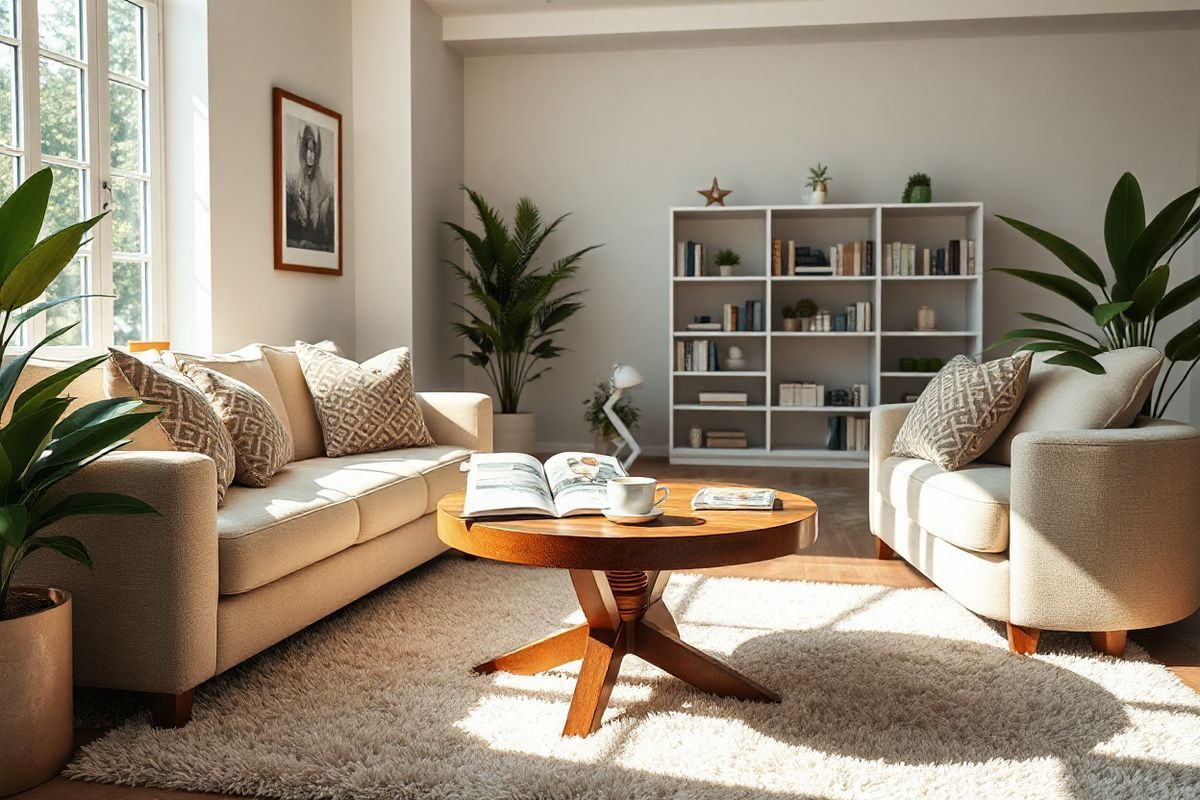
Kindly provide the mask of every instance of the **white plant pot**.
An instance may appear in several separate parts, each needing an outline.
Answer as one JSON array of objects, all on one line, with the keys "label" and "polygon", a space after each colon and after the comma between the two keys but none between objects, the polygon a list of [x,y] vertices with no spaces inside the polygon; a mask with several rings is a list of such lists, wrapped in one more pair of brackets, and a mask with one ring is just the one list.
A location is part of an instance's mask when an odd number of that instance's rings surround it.
[{"label": "white plant pot", "polygon": [[810,197],[809,204],[812,205],[822,205],[826,202],[827,196],[827,190],[813,190]]},{"label": "white plant pot", "polygon": [[531,412],[510,413],[512,414],[496,413],[493,417],[493,452],[512,452],[532,454],[535,448],[536,434],[535,414]]},{"label": "white plant pot", "polygon": [[721,277],[732,277],[734,274],[734,267],[731,265],[719,265],[719,273]]}]

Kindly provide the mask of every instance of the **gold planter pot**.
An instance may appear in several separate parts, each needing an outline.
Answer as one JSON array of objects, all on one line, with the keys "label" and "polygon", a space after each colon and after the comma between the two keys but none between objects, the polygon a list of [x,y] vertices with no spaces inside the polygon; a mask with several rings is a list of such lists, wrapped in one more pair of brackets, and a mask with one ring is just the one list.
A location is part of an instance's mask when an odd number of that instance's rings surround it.
[{"label": "gold planter pot", "polygon": [[72,639],[71,597],[66,591],[42,587],[14,587],[12,592],[51,599],[53,606],[18,618],[0,621],[0,743],[0,797],[11,795],[39,784],[58,774],[70,759],[73,749]]}]

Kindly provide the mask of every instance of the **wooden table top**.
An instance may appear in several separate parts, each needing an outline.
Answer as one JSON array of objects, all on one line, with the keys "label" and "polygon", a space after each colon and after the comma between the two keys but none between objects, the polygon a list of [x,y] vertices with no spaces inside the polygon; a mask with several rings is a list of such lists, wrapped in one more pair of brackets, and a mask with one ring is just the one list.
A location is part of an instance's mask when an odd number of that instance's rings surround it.
[{"label": "wooden table top", "polygon": [[468,520],[461,518],[465,491],[446,495],[438,504],[438,536],[446,545],[479,557],[518,564],[587,570],[669,570],[720,566],[767,560],[799,552],[813,543],[817,534],[817,506],[810,498],[778,491],[784,508],[772,511],[694,511],[689,507],[692,496],[704,486],[737,486],[733,484],[662,482],[671,489],[662,517],[645,525],[618,525],[599,515],[558,519],[546,517],[511,517]]}]

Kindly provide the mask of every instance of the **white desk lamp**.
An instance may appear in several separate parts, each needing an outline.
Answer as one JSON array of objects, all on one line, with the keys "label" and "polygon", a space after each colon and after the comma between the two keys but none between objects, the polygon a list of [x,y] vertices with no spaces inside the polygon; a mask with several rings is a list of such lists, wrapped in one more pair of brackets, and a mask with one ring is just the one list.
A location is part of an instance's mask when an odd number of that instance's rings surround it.
[{"label": "white desk lamp", "polygon": [[615,411],[615,405],[622,397],[625,391],[644,384],[644,379],[640,372],[634,367],[617,363],[613,367],[611,382],[612,393],[604,405],[604,410],[613,427],[620,436],[614,456],[615,458],[627,444],[630,448],[630,452],[623,462],[624,468],[628,469],[642,451],[626,426]]}]

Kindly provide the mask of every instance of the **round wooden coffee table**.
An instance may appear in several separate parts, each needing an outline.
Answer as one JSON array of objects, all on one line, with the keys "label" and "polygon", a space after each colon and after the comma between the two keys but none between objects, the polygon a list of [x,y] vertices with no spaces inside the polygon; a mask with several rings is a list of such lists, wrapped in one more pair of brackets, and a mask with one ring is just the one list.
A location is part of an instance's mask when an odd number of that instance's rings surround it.
[{"label": "round wooden coffee table", "polygon": [[475,672],[533,674],[578,659],[584,659],[562,735],[586,736],[598,728],[624,655],[633,654],[704,691],[737,699],[778,702],[780,696],[681,640],[676,623],[661,598],[672,571],[762,561],[795,553],[811,545],[817,536],[817,508],[813,500],[794,494],[779,492],[784,508],[772,511],[691,511],[690,498],[705,484],[666,482],[671,491],[663,516],[648,525],[620,526],[599,515],[561,519],[534,517],[468,520],[462,518],[464,492],[447,495],[438,503],[438,535],[445,544],[471,555],[510,563],[568,569],[587,623],[552,635],[474,667]]}]

